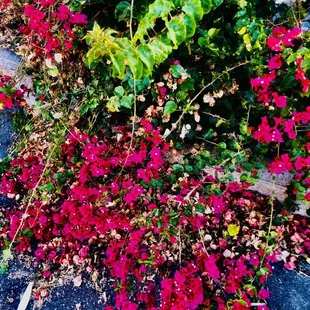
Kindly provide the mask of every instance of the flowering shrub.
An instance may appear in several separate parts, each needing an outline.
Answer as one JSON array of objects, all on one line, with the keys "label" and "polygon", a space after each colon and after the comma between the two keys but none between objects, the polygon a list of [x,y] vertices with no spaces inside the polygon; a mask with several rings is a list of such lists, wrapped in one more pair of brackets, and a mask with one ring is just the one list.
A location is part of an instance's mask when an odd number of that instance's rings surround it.
[{"label": "flowering shrub", "polygon": [[[310,163],[310,157],[308,156],[310,148],[309,140],[310,136],[308,131],[310,118],[310,108],[298,91],[291,93],[291,89],[285,88],[289,93],[290,97],[284,93],[280,94],[275,90],[280,88],[283,83],[289,79],[293,83],[297,80],[296,87],[302,87],[301,91],[307,98],[309,94],[308,91],[310,81],[306,74],[305,57],[296,55],[304,55],[300,51],[304,48],[296,46],[301,35],[301,28],[287,29],[281,25],[273,29],[271,34],[266,43],[271,50],[278,53],[270,58],[268,62],[269,73],[265,73],[262,77],[253,78],[250,83],[257,95],[257,100],[264,108],[272,112],[267,116],[262,117],[261,122],[257,130],[253,129],[253,138],[261,143],[267,143],[271,145],[279,144],[278,148],[282,148],[281,143],[285,144],[285,149],[291,153],[279,154],[272,163],[269,164],[269,172],[279,174],[288,171],[295,171],[297,180],[294,183],[294,195],[298,194],[298,198],[309,200],[309,182],[303,180],[308,180]],[[295,47],[295,51],[291,49]]]},{"label": "flowering shrub", "polygon": [[[115,303],[106,306],[106,310],[115,309],[249,309],[255,305],[261,310],[266,310],[270,293],[265,284],[275,261],[283,261],[285,268],[293,269],[299,256],[308,257],[310,248],[309,219],[290,214],[272,197],[263,197],[248,189],[258,176],[257,169],[267,166],[271,174],[279,174],[290,170],[295,176],[289,188],[290,198],[310,200],[309,109],[309,54],[307,37],[298,25],[277,26],[271,30],[262,15],[274,16],[273,5],[267,7],[259,1],[224,1],[228,9],[222,10],[223,1],[197,0],[185,2],[157,0],[150,4],[133,7],[127,2],[111,3],[87,17],[95,23],[84,39],[90,48],[85,57],[82,50],[74,50],[74,39],[79,35],[77,26],[87,25],[86,15],[72,10],[82,3],[48,0],[35,0],[23,5],[22,42],[26,38],[29,45],[26,52],[28,59],[44,61],[49,70],[38,72],[34,87],[38,100],[46,109],[33,121],[36,125],[25,141],[25,147],[18,146],[13,156],[0,163],[0,193],[18,202],[6,211],[6,223],[0,229],[0,240],[4,261],[9,257],[13,248],[20,253],[33,253],[43,277],[48,279],[60,266],[97,275],[106,269],[114,280]],[[22,105],[22,95],[29,90],[16,90],[8,77],[2,77],[0,87],[0,109]],[[208,175],[204,168],[209,165],[227,176],[219,178]],[[71,49],[73,58],[69,66],[60,65]],[[236,170],[243,173],[239,181],[233,181],[230,173]],[[132,128],[126,122],[133,107]],[[91,70],[81,69],[82,57]],[[278,13],[272,23],[283,24]],[[103,20],[97,19],[97,14],[106,14]],[[283,20],[291,13],[284,10]],[[46,73],[59,79],[48,79]],[[271,157],[266,164],[265,154]],[[102,112],[104,104],[109,112]]]},{"label": "flowering shrub", "polygon": [[[75,130],[71,132],[61,147],[57,159],[58,164],[52,167],[48,177],[40,178],[44,168],[44,161],[41,155],[23,151],[18,158],[13,160],[1,181],[0,189],[3,194],[13,197],[18,194],[26,198],[37,187],[37,194],[27,203],[23,198],[18,209],[8,211],[9,226],[1,230],[2,242],[19,234],[16,251],[30,251],[32,237],[38,242],[35,254],[37,262],[44,262],[44,276],[49,277],[48,269],[56,264],[82,266],[90,272],[101,265],[109,268],[111,275],[115,279],[116,301],[115,307],[121,309],[137,309],[139,305],[145,305],[149,309],[195,309],[200,305],[226,310],[226,304],[233,309],[249,309],[251,302],[264,302],[269,296],[269,291],[264,288],[267,276],[271,271],[270,263],[284,259],[288,267],[293,268],[295,255],[303,253],[308,254],[310,247],[310,234],[306,220],[279,215],[277,224],[268,235],[260,233],[269,223],[270,210],[264,208],[267,200],[247,190],[249,184],[235,182],[227,184],[219,183],[211,176],[203,175],[199,178],[195,174],[183,172],[183,165],[168,163],[173,151],[161,138],[158,131],[146,120],[142,119],[134,137],[127,126],[114,127],[113,138],[90,136]],[[154,272],[160,276],[160,298],[155,298],[156,282],[149,277]],[[279,240],[288,240],[293,246],[291,259],[284,255],[284,244]],[[132,291],[130,284],[130,276],[135,278],[141,288]],[[179,264],[174,273],[170,270],[176,260]],[[97,264],[91,259],[97,256]],[[259,309],[267,309],[266,305]]]}]

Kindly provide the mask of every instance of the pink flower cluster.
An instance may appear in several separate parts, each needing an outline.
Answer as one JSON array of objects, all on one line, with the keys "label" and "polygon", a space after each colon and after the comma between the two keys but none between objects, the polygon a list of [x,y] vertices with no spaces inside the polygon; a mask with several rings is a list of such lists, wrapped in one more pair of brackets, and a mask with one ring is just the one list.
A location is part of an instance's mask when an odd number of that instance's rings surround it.
[{"label": "pink flower cluster", "polygon": [[[258,233],[264,224],[256,214],[265,213],[255,201],[255,194],[246,190],[250,184],[244,183],[217,184],[212,176],[207,176],[204,181],[192,175],[180,178],[172,183],[168,180],[174,172],[166,157],[170,153],[169,145],[161,139],[159,132],[149,121],[141,120],[139,134],[131,141],[131,129],[125,125],[113,128],[115,138],[90,136],[77,130],[71,132],[61,148],[57,164],[50,168],[50,176],[42,178],[37,194],[27,209],[27,217],[23,218],[22,232],[31,231],[38,244],[35,253],[36,261],[54,265],[73,265],[91,270],[95,268],[92,258],[97,257],[97,263],[108,269],[115,280],[116,301],[114,306],[118,309],[138,309],[140,304],[151,310],[159,309],[194,310],[201,305],[208,307],[212,304],[218,309],[224,310],[231,295],[232,309],[250,309],[251,301],[264,300],[269,297],[269,291],[264,288],[267,277],[271,272],[271,265],[277,253],[267,253],[248,244],[254,234]],[[43,170],[43,156],[26,154],[12,161],[1,181],[1,193],[13,195],[29,193],[38,182]],[[14,236],[20,225],[26,206],[20,206],[8,212],[9,225],[1,230],[0,244]],[[310,248],[310,233],[303,222],[304,229],[296,230],[288,238],[299,253],[308,253]],[[17,251],[29,251],[32,239],[24,233],[19,233]],[[234,237],[224,233],[231,224],[238,225],[242,233]],[[156,284],[149,273],[157,273],[160,278],[160,301],[156,296]],[[216,184],[221,191],[221,195],[206,193],[207,184]],[[295,163],[295,169],[304,169],[309,159],[298,158]],[[139,289],[129,294],[131,277],[136,279]],[[182,264],[172,273],[170,266],[181,255]],[[258,294],[248,286],[256,275]],[[285,155],[278,159],[279,164],[293,165]],[[51,271],[45,268],[42,275],[49,278]],[[46,202],[47,185],[52,198]],[[218,295],[219,282],[225,295]],[[242,254],[235,251],[235,247],[242,248]],[[258,274],[260,267],[264,269],[264,274]],[[244,218],[246,222],[240,223],[239,218]],[[281,226],[283,233],[289,231]],[[114,309],[111,304],[105,309]],[[182,251],[178,250],[181,241]]]},{"label": "pink flower cluster", "polygon": [[17,192],[22,193],[29,190],[33,189],[37,184],[41,176],[44,166],[42,162],[42,157],[39,153],[37,156],[29,155],[24,158],[17,158],[11,161],[11,167],[7,171],[5,176],[1,179],[0,186],[0,193],[1,193],[7,196],[14,197]]},{"label": "pink flower cluster", "polygon": [[33,4],[27,4],[25,7],[24,12],[28,19],[27,25],[23,25],[20,27],[20,31],[29,37],[32,46],[37,56],[38,55],[43,54],[50,58],[54,53],[59,53],[71,49],[73,45],[73,41],[75,37],[74,30],[74,25],[85,25],[87,21],[86,15],[77,12],[73,13],[67,6],[60,3],[54,3],[54,0],[38,0]]},{"label": "pink flower cluster", "polygon": [[272,29],[272,35],[268,38],[266,43],[269,48],[273,51],[280,52],[282,51],[284,47],[294,47],[294,40],[296,40],[300,36],[302,32],[300,28],[295,27],[297,28],[288,29],[283,26],[278,26]]}]

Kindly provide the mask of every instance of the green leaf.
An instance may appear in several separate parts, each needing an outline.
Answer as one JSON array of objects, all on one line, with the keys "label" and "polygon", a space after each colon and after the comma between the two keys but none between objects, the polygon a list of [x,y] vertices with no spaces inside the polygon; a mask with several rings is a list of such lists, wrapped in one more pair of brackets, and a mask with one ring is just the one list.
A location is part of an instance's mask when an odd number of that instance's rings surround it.
[{"label": "green leaf", "polygon": [[212,0],[213,8],[214,9],[219,6],[223,3],[223,0]]},{"label": "green leaf", "polygon": [[155,39],[149,43],[149,46],[152,50],[154,54],[155,58],[155,63],[158,64],[162,63],[168,56],[172,51],[172,47],[165,44],[159,36],[157,39]]},{"label": "green leaf", "polygon": [[212,0],[201,0],[201,5],[203,9],[203,13],[206,14],[207,14],[211,11],[212,7]]},{"label": "green leaf", "polygon": [[[190,0],[192,1],[188,1],[182,8],[183,11],[188,14],[193,16],[197,21],[200,21],[202,18],[204,13],[204,9],[202,8],[201,1],[199,0]],[[208,2],[210,1],[205,1]]]},{"label": "green leaf", "polygon": [[157,219],[156,221],[158,229],[159,227],[160,229],[163,225],[163,221],[161,219]]},{"label": "green leaf", "polygon": [[152,74],[154,63],[155,65],[155,56],[151,48],[147,45],[145,44],[141,44],[143,45],[138,46],[137,51],[141,60],[147,69],[144,73],[144,76],[148,76]]},{"label": "green leaf", "polygon": [[175,228],[179,223],[179,219],[178,218],[174,218],[170,220],[170,222]]},{"label": "green leaf", "polygon": [[290,55],[287,59],[287,64],[289,64],[297,60],[298,56],[297,53],[294,53],[290,54]]},{"label": "green leaf", "polygon": [[170,72],[174,78],[180,78],[182,75],[182,73],[186,73],[186,70],[180,65],[174,65],[170,66]]},{"label": "green leaf", "polygon": [[136,53],[134,49],[127,49],[129,50],[124,50],[123,53],[128,64],[133,74],[135,79],[140,79],[143,75],[143,65],[139,58],[138,54]]},{"label": "green leaf", "polygon": [[193,15],[185,14],[186,15],[182,16],[182,21],[184,24],[186,28],[186,36],[187,38],[191,37],[195,34],[196,28],[196,23],[194,18]]},{"label": "green leaf", "polygon": [[250,130],[249,130],[247,121],[245,119],[241,119],[243,120],[241,121],[239,127],[241,134],[246,135],[250,135]]},{"label": "green leaf", "polygon": [[237,0],[238,6],[243,9],[243,8],[247,6],[247,1],[243,0]]},{"label": "green leaf", "polygon": [[124,88],[122,86],[118,86],[114,89],[114,93],[113,91],[114,95],[115,95],[119,97],[122,97],[124,94]]},{"label": "green leaf", "polygon": [[34,234],[31,230],[27,229],[23,229],[25,230],[22,230],[22,234],[29,238],[33,237]]},{"label": "green leaf", "polygon": [[128,21],[130,18],[130,10],[131,6],[129,2],[125,1],[122,1],[116,5],[115,12],[114,11],[115,16],[118,20],[119,22],[122,21]]},{"label": "green leaf", "polygon": [[0,262],[0,275],[4,275],[8,270],[8,264],[6,263]]},{"label": "green leaf", "polygon": [[120,53],[121,54],[111,54],[110,57],[113,64],[113,69],[112,76],[115,77],[122,79],[124,78],[125,66],[125,59],[124,55]]},{"label": "green leaf", "polygon": [[227,146],[225,142],[221,142],[218,144],[218,148],[222,149],[226,149],[227,147]]},{"label": "green leaf", "polygon": [[174,172],[180,173],[184,172],[184,168],[183,165],[179,164],[174,164],[173,167]]},{"label": "green leaf", "polygon": [[164,0],[156,0],[154,3],[149,6],[149,13],[157,18],[158,17],[166,18],[170,12],[174,7],[174,6],[173,2]]},{"label": "green leaf", "polygon": [[237,236],[240,230],[240,227],[234,224],[230,224],[228,227],[228,232],[231,237]]},{"label": "green leaf", "polygon": [[303,59],[303,60],[301,64],[301,68],[305,70],[308,70],[310,67],[310,58],[307,58]]},{"label": "green leaf", "polygon": [[168,214],[169,217],[173,217],[177,215],[178,214],[174,211],[170,211]]},{"label": "green leaf", "polygon": [[207,129],[209,130],[203,134],[203,138],[208,139],[212,138],[213,134],[213,129],[209,128],[211,129]]},{"label": "green leaf", "polygon": [[89,109],[89,105],[88,104],[84,104],[80,107],[79,112],[80,113],[78,114],[83,115],[87,113]]},{"label": "green leaf", "polygon": [[185,165],[185,171],[190,174],[193,173],[194,170],[192,166],[191,165],[187,165],[186,167]]},{"label": "green leaf", "polygon": [[48,69],[48,71],[47,71],[49,75],[53,77],[57,77],[59,73],[58,68],[55,66],[51,67],[53,68]]},{"label": "green leaf", "polygon": [[131,109],[133,102],[130,98],[129,96],[124,96],[121,100],[121,106],[126,108]]},{"label": "green leaf", "polygon": [[220,119],[216,122],[216,126],[215,124],[216,128],[217,128],[221,126],[222,124],[226,124],[228,122],[222,119]]},{"label": "green leaf", "polygon": [[106,106],[110,112],[119,112],[120,102],[120,98],[116,97],[117,96],[112,96],[107,103]]},{"label": "green leaf", "polygon": [[243,163],[245,164],[242,164],[243,169],[246,171],[251,172],[253,168],[251,164],[247,163]]},{"label": "green leaf", "polygon": [[2,256],[3,260],[8,260],[13,258],[13,256],[10,250],[11,249],[4,249],[3,252]]},{"label": "green leaf", "polygon": [[164,109],[164,115],[167,115],[172,113],[176,111],[177,107],[177,105],[173,100],[172,102],[171,100],[167,102]]},{"label": "green leaf", "polygon": [[186,28],[180,17],[175,17],[167,24],[168,34],[168,36],[175,46],[176,47],[182,43],[185,40],[186,36]]},{"label": "green leaf", "polygon": [[211,38],[215,36],[219,33],[220,29],[214,28],[212,28],[208,30],[208,36]]},{"label": "green leaf", "polygon": [[291,88],[295,83],[296,85],[296,79],[294,75],[288,74],[286,75],[285,75],[282,81],[281,85],[281,89],[284,91],[290,89],[291,89]]}]

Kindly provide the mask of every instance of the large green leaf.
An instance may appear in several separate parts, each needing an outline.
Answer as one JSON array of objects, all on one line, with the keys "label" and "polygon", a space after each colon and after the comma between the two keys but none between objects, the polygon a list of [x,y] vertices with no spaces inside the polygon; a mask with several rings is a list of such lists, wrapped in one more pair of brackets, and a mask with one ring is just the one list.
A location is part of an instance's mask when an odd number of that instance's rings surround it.
[{"label": "large green leaf", "polygon": [[303,59],[303,60],[301,64],[301,68],[305,70],[308,70],[310,67],[310,58],[307,58]]},{"label": "large green leaf", "polygon": [[148,45],[144,44],[138,46],[137,51],[141,60],[144,64],[146,68],[145,72],[143,74],[144,76],[148,76],[152,74],[154,63],[155,65],[155,58],[154,54],[152,50]]},{"label": "large green leaf", "polygon": [[155,15],[156,19],[158,17],[166,18],[170,12],[174,7],[174,6],[173,2],[164,0],[156,0],[154,3],[149,6],[149,13],[153,15]]},{"label": "large green leaf", "polygon": [[112,61],[113,65],[113,69],[112,76],[115,77],[122,79],[124,78],[125,66],[125,58],[123,54],[119,53],[120,54],[111,54],[110,57]]},{"label": "large green leaf", "polygon": [[131,100],[129,96],[124,96],[121,100],[121,106],[122,106],[129,109],[132,107],[133,101]]},{"label": "large green leaf", "polygon": [[193,15],[185,14],[182,18],[182,22],[183,22],[186,28],[186,36],[187,38],[191,37],[195,34],[196,28],[196,23],[194,18]]},{"label": "large green leaf", "polygon": [[204,9],[202,8],[200,0],[191,0],[193,1],[188,1],[182,8],[183,11],[188,14],[193,16],[196,20],[200,21],[201,20],[204,13]]},{"label": "large green leaf", "polygon": [[116,8],[114,13],[116,18],[117,18],[119,22],[122,21],[128,21],[130,18],[130,10],[131,6],[129,2],[127,1],[121,1],[121,2],[117,4]]},{"label": "large green leaf", "polygon": [[154,40],[150,42],[149,46],[152,50],[154,54],[155,58],[155,63],[157,64],[161,63],[165,60],[166,60],[168,56],[172,51],[172,47],[167,45],[163,43],[160,37],[158,39],[154,39]]},{"label": "large green leaf", "polygon": [[223,3],[223,0],[212,0],[213,8],[214,9]]},{"label": "large green leaf", "polygon": [[149,20],[148,18],[145,18],[141,20],[138,26],[138,28],[132,40],[134,44],[135,44],[139,39],[140,43],[142,43],[145,41],[144,36],[147,35],[148,35],[148,30],[154,26]]},{"label": "large green leaf", "polygon": [[176,47],[181,44],[185,40],[186,36],[186,28],[180,17],[176,17],[170,21],[167,26],[168,30],[168,36],[174,44],[175,46]]},{"label": "large green leaf", "polygon": [[164,115],[167,115],[172,113],[176,111],[177,107],[177,105],[173,100],[172,102],[171,100],[167,102],[164,109]]},{"label": "large green leaf", "polygon": [[139,79],[142,77],[143,73],[143,65],[134,49],[130,49],[128,50],[124,50],[123,53],[125,57],[126,61],[126,62],[129,66],[135,78],[135,79]]},{"label": "large green leaf", "polygon": [[207,14],[211,11],[212,7],[212,0],[201,0],[201,5],[203,9],[203,13],[206,14]]}]

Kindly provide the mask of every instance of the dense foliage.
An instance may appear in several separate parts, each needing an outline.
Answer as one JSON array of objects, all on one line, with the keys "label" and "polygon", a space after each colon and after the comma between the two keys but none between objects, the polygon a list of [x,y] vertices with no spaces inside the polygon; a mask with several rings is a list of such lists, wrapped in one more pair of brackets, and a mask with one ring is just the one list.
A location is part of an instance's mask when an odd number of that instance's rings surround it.
[{"label": "dense foliage", "polygon": [[[17,90],[14,79],[2,76],[0,86],[0,108],[11,112],[21,140],[0,164],[0,193],[15,201],[1,221],[0,242],[3,252],[0,272],[5,272],[13,252],[32,253],[46,281],[63,270],[74,268],[76,274],[89,272],[95,282],[101,279],[107,269],[115,289],[115,300],[110,300],[105,309],[251,309],[266,310],[270,293],[266,286],[267,277],[272,271],[272,262],[283,261],[286,268],[293,269],[297,259],[308,258],[310,247],[309,220],[305,217],[293,215],[296,200],[310,201],[309,85],[310,51],[306,3],[298,1],[289,5],[284,1],[204,0],[69,1],[35,0],[30,2],[4,1],[1,9],[4,15],[17,19],[18,28],[5,28],[5,34],[13,36],[12,47],[25,57],[25,70],[34,78],[33,88]],[[250,190],[264,167],[273,175],[290,172],[294,178],[289,186],[285,206],[278,202],[274,190],[268,198]],[[37,107],[29,106],[25,101],[29,92],[36,97]],[[47,292],[37,287],[34,297],[40,300]],[[235,181],[233,172],[241,173]]]}]

